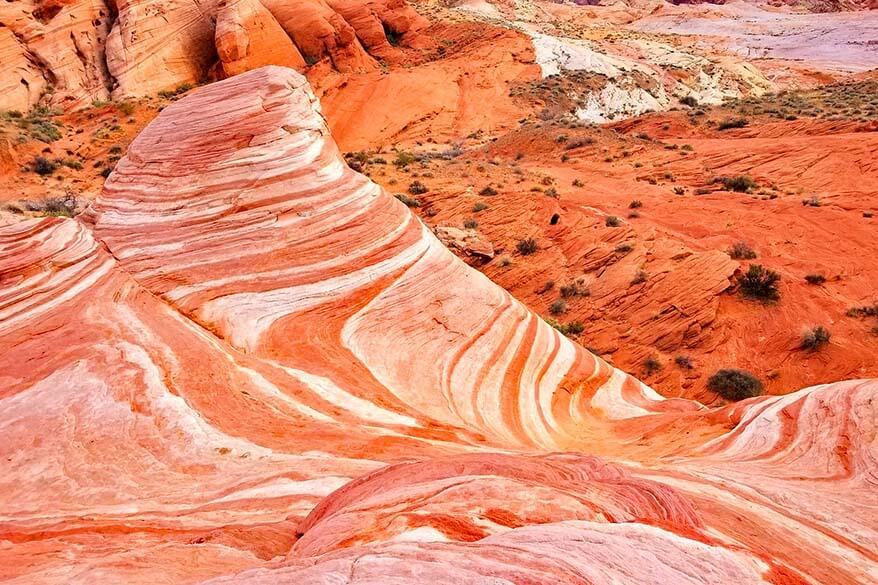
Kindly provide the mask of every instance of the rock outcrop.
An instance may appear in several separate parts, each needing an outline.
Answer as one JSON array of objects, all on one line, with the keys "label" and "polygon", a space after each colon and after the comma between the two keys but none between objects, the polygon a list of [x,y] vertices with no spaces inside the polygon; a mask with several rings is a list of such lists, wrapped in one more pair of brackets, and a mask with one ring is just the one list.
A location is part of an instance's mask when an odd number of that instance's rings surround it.
[{"label": "rock outcrop", "polygon": [[418,32],[427,22],[402,0],[370,0],[327,2],[323,0],[144,0],[25,0],[0,5],[0,109],[27,110],[48,93],[51,103],[73,106],[105,99],[148,95],[183,84],[232,75],[264,65],[281,65],[300,69],[325,59],[340,72],[359,72],[379,69],[376,58],[386,58],[395,50],[388,39],[403,45],[422,45]]},{"label": "rock outcrop", "polygon": [[878,381],[843,382],[712,410],[686,400],[666,400],[561,335],[500,288],[453,256],[403,205],[343,162],[303,76],[271,66],[204,87],[167,108],[133,143],[83,219],[30,220],[0,229],[0,530],[0,578],[23,583],[114,582],[315,583],[338,582],[667,583],[865,583],[878,577],[875,473]]}]

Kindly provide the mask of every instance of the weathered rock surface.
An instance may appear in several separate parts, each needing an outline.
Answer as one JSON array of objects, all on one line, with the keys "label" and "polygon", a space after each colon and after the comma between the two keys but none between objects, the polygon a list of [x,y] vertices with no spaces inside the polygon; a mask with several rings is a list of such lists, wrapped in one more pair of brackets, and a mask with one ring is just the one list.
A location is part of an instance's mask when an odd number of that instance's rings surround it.
[{"label": "weathered rock surface", "polygon": [[667,400],[565,338],[488,279],[461,263],[399,202],[343,162],[303,77],[290,70],[270,66],[205,87],[169,107],[135,140],[83,220],[36,219],[0,229],[0,534],[0,578],[19,583],[119,582],[316,583],[336,582],[669,583],[863,583],[876,580],[878,536],[875,427],[878,381],[843,382],[712,410],[687,400]]},{"label": "weathered rock surface", "polygon": [[406,45],[419,43],[417,31],[427,23],[402,0],[363,0],[330,4],[322,0],[119,0],[109,3],[102,0],[25,0],[0,5],[0,109],[28,110],[50,89],[53,102],[77,106],[98,99],[151,95],[158,91],[223,75],[231,75],[271,63],[300,69],[327,58],[335,69],[345,72],[360,72],[378,69],[375,57],[386,57],[393,49],[386,35]]},{"label": "weathered rock surface", "polygon": [[257,0],[231,0],[221,4],[216,25],[216,48],[225,76],[232,76],[267,65],[285,66],[299,70],[304,70],[306,63],[298,49],[271,13]]}]

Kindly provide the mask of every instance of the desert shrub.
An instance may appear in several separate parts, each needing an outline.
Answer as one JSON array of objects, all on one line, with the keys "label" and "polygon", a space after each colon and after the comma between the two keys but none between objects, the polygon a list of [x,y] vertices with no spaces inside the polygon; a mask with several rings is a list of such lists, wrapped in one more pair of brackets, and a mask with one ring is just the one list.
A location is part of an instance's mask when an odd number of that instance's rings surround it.
[{"label": "desert shrub", "polygon": [[479,203],[474,204],[471,210],[475,213],[477,213],[485,210],[488,209],[488,206],[481,202],[477,202]]},{"label": "desert shrub", "polygon": [[626,254],[633,250],[633,245],[626,243],[621,243],[615,247],[615,253]]},{"label": "desert shrub", "polygon": [[734,244],[728,251],[728,253],[732,259],[743,260],[755,259],[757,256],[756,252],[745,242],[741,241]]},{"label": "desert shrub", "polygon": [[547,280],[541,287],[537,289],[536,293],[541,294],[547,292],[551,290],[555,287],[555,280]]},{"label": "desert shrub", "polygon": [[635,211],[631,211],[628,215],[628,218],[638,218],[640,217],[640,213],[638,211],[634,210]]},{"label": "desert shrub", "polygon": [[826,277],[820,274],[809,274],[805,276],[805,279],[808,284],[814,285],[818,285],[822,284],[826,281]]},{"label": "desert shrub", "polygon": [[107,178],[109,177],[113,170],[111,167],[106,167],[102,169],[101,173],[100,173],[103,178]]},{"label": "desert shrub", "polygon": [[475,219],[470,218],[466,220],[463,223],[464,228],[469,229],[477,229],[479,224],[478,223]]},{"label": "desert shrub", "polygon": [[813,197],[807,198],[802,200],[802,206],[818,207],[822,207],[822,203],[820,199],[815,196],[811,196]]},{"label": "desert shrub", "polygon": [[768,269],[761,265],[750,265],[747,272],[742,275],[739,279],[740,290],[744,296],[765,301],[779,300],[780,296],[777,285],[781,278],[777,272]]},{"label": "desert shrub", "polygon": [[43,204],[44,214],[48,216],[55,216],[72,217],[75,215],[76,205],[76,197],[72,196],[47,198]]},{"label": "desert shrub", "polygon": [[479,195],[484,196],[494,196],[498,194],[497,190],[492,187],[492,186],[489,185],[485,187],[479,192]]},{"label": "desert shrub", "polygon": [[693,95],[688,95],[683,97],[679,100],[681,104],[691,107],[696,107],[699,105],[697,100]]},{"label": "desert shrub", "polygon": [[579,188],[583,187],[584,185],[584,183],[579,179],[574,179],[572,183],[572,186]]},{"label": "desert shrub", "polygon": [[51,175],[58,167],[57,163],[43,156],[38,156],[34,158],[32,166],[34,172],[42,176]]},{"label": "desert shrub", "polygon": [[642,201],[635,199],[636,200],[632,200],[629,204],[629,209],[637,209],[642,207],[643,205]]},{"label": "desert shrub", "polygon": [[420,195],[428,192],[429,189],[420,181],[414,181],[409,185],[408,192],[412,195]]},{"label": "desert shrub", "polygon": [[116,107],[125,115],[130,116],[134,113],[136,107],[134,103],[129,101],[125,101],[118,103]]},{"label": "desert shrub", "polygon": [[[565,336],[578,335],[584,331],[584,324],[579,321],[575,321],[564,324],[565,323],[559,323],[551,319],[547,319],[546,322]],[[593,351],[592,353],[597,353]]]},{"label": "desert shrub", "polygon": [[551,314],[556,315],[562,314],[567,312],[568,308],[566,300],[561,299],[557,299],[550,304],[549,310]]},{"label": "desert shrub", "polygon": [[411,208],[417,208],[421,206],[420,201],[415,198],[407,196],[403,194],[396,194],[395,197],[407,206]]},{"label": "desert shrub", "polygon": [[653,356],[645,359],[643,363],[644,373],[645,376],[649,376],[661,370],[663,366],[659,360]]},{"label": "desert shrub", "polygon": [[621,226],[621,221],[618,217],[614,216],[608,216],[605,220],[605,225],[608,227],[617,227]]},{"label": "desert shrub", "polygon": [[817,326],[807,330],[802,334],[802,338],[800,344],[800,348],[812,351],[815,351],[820,348],[829,343],[832,334],[823,326]]},{"label": "desert shrub", "polygon": [[585,297],[591,295],[589,290],[581,281],[575,281],[568,284],[562,285],[559,290],[561,297],[565,298],[578,297]]},{"label": "desert shrub", "polygon": [[707,385],[708,389],[728,400],[736,401],[757,396],[763,393],[763,386],[760,380],[751,374],[742,370],[734,369],[720,369],[708,378]]},{"label": "desert shrub", "polygon": [[405,151],[399,151],[393,164],[400,168],[405,168],[415,162],[416,158],[413,154]]},{"label": "desert shrub", "polygon": [[721,183],[726,190],[737,192],[747,192],[758,187],[758,184],[752,178],[742,175],[732,177],[720,177],[714,180],[715,183]]},{"label": "desert shrub", "polygon": [[179,84],[174,90],[163,90],[158,92],[159,96],[165,99],[169,99],[180,95],[189,91],[195,87],[192,83],[187,83]]},{"label": "desert shrub", "polygon": [[849,309],[846,313],[847,316],[852,317],[871,317],[878,316],[878,302],[873,303],[875,304],[870,305],[866,305],[858,307],[853,307]]},{"label": "desert shrub", "polygon": [[530,255],[534,253],[539,250],[537,241],[533,238],[527,238],[517,241],[516,248],[519,253],[524,256]]},{"label": "desert shrub", "polygon": [[640,269],[642,270],[638,270],[634,277],[632,278],[631,283],[633,285],[640,284],[646,282],[648,278],[648,273],[644,270]]},{"label": "desert shrub", "polygon": [[585,137],[583,138],[578,138],[567,142],[565,146],[566,150],[571,150],[585,146],[594,144],[596,139],[589,137]]},{"label": "desert shrub", "polygon": [[682,369],[686,369],[690,370],[694,368],[694,366],[690,358],[682,355],[675,356],[675,364]]},{"label": "desert shrub", "polygon": [[720,121],[717,127],[717,129],[721,131],[725,130],[730,129],[742,128],[748,125],[749,121],[745,118],[731,118]]},{"label": "desert shrub", "polygon": [[79,170],[83,169],[83,165],[80,161],[73,159],[65,159],[60,163],[64,166],[75,170]]}]

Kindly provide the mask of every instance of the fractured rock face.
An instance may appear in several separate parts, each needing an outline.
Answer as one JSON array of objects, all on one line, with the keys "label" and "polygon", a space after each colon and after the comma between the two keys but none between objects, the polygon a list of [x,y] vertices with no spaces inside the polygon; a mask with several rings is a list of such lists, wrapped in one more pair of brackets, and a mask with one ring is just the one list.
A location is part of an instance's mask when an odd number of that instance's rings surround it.
[{"label": "fractured rock face", "polygon": [[46,1],[26,0],[0,5],[0,109],[28,110],[49,90],[52,103],[75,106],[99,99],[147,95],[182,84],[202,81],[214,75],[227,76],[265,65],[280,65],[300,69],[325,59],[340,72],[362,72],[379,68],[373,56],[383,58],[393,52],[392,41],[416,47],[420,40],[416,31],[427,23],[402,0],[369,0],[328,3],[324,0],[115,0],[88,0]]},{"label": "fractured rock face", "polygon": [[302,71],[306,65],[304,58],[272,14],[257,0],[228,0],[220,5],[216,27],[216,46],[218,55],[226,76],[232,76],[267,65],[285,66]]},{"label": "fractured rock face", "polygon": [[265,67],[197,90],[166,108],[132,144],[83,219],[44,218],[0,228],[0,503],[3,514],[2,578],[65,584],[72,580],[137,583],[213,581],[221,583],[434,582],[742,584],[816,582],[850,585],[873,581],[878,524],[867,511],[877,506],[875,428],[878,383],[873,380],[842,382],[713,409],[682,399],[668,400],[566,338],[496,285],[458,260],[397,200],[345,165],[304,78],[290,69]]}]

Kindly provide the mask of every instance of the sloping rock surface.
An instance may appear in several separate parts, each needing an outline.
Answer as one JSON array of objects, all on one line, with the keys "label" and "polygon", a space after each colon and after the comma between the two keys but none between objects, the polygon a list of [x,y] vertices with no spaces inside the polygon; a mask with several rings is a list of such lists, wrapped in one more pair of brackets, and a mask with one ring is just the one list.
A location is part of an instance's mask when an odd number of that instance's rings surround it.
[{"label": "sloping rock surface", "polygon": [[401,203],[345,165],[303,77],[291,70],[268,66],[198,90],[167,108],[135,141],[82,221],[54,218],[22,222],[0,229],[0,566],[0,578],[15,583],[127,582],[306,583],[775,583],[865,584],[878,578],[875,483],[878,382],[842,382],[711,410],[686,400],[667,400],[562,336],[496,285],[458,260]]}]

